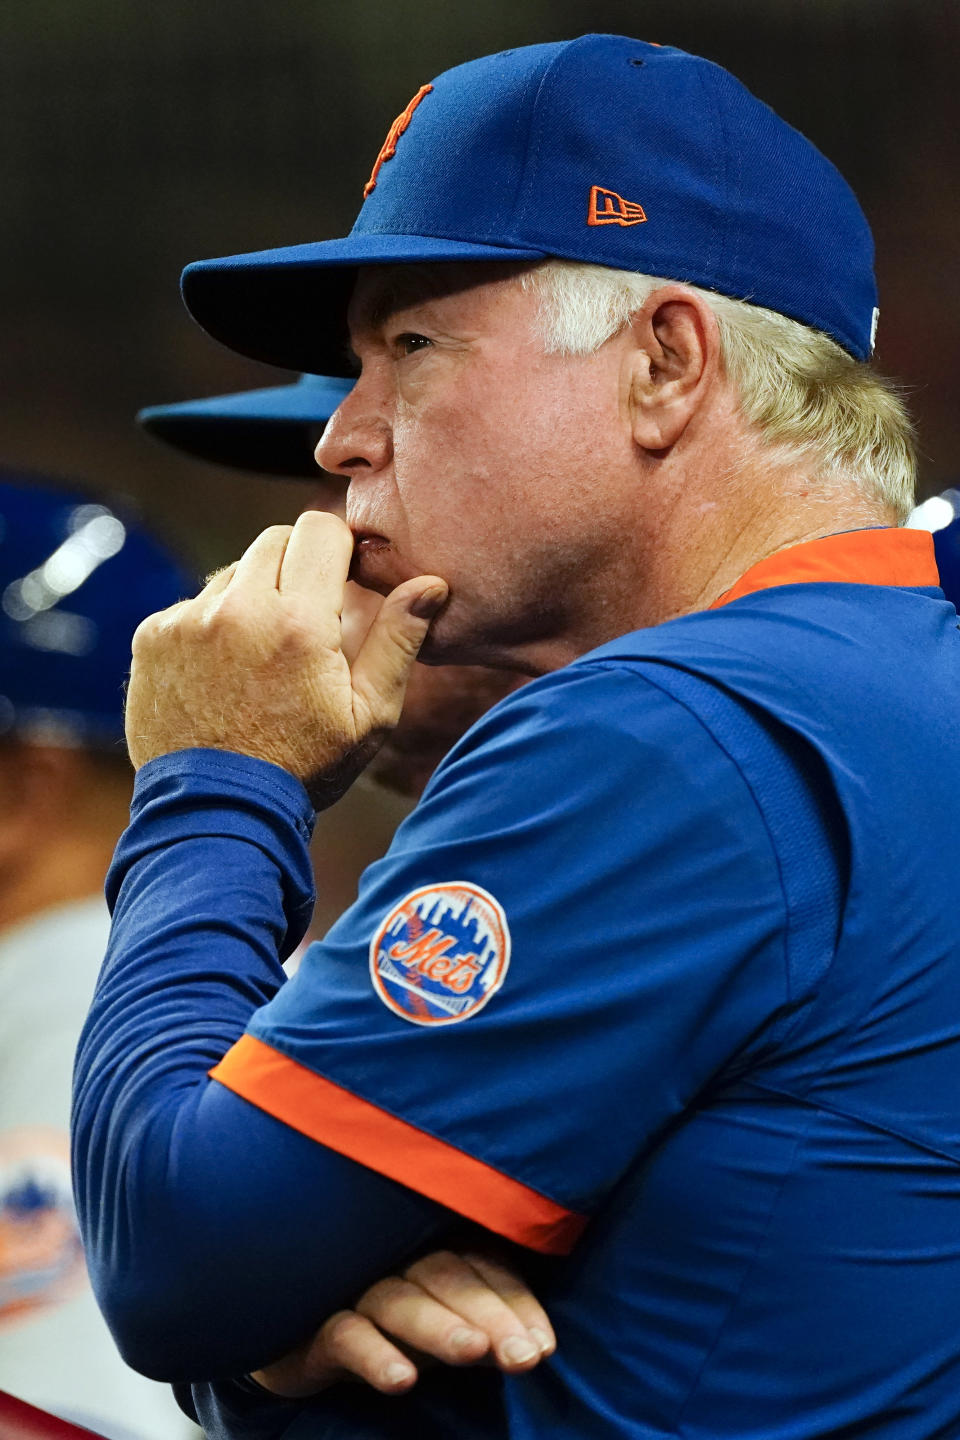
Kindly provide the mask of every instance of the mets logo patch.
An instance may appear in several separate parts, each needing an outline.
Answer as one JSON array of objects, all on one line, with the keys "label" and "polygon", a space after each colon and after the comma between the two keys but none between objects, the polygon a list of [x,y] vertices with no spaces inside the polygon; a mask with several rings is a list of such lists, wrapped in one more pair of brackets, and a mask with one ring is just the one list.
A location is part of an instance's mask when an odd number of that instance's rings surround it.
[{"label": "mets logo patch", "polygon": [[452,882],[416,889],[392,908],[377,931],[370,945],[370,971],[376,993],[393,1012],[414,1024],[441,1025],[465,1020],[480,1011],[502,985],[510,962],[510,936],[505,914],[496,899],[481,887],[465,882]]}]

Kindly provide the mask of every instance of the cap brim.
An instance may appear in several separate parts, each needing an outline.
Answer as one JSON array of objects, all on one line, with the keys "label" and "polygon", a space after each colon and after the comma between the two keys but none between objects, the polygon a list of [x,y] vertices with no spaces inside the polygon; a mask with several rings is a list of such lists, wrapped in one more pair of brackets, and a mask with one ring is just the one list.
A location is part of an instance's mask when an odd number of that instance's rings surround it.
[{"label": "cap brim", "polygon": [[323,426],[353,386],[351,380],[308,375],[296,383],[141,409],[135,419],[150,434],[189,455],[217,464],[259,473],[315,479],[320,475],[313,455],[317,429]]},{"label": "cap brim", "polygon": [[332,376],[349,376],[351,371],[346,349],[346,312],[357,267],[371,265],[485,261],[504,262],[538,261],[546,256],[543,250],[450,240],[442,237],[368,233],[332,240],[195,262],[184,269],[181,283],[183,298],[192,316],[210,335],[234,351],[274,365]]}]

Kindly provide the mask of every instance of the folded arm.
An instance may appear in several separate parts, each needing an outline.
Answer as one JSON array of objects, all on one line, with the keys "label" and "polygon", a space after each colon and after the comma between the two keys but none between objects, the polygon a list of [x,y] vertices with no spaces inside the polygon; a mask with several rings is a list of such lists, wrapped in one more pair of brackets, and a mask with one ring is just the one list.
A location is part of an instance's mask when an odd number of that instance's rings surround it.
[{"label": "folded arm", "polygon": [[249,779],[242,805],[204,801],[227,757],[196,751],[189,759],[157,760],[140,779],[133,823],[118,851],[109,884],[115,922],[110,948],[78,1054],[74,1124],[75,1186],[93,1286],[127,1361],[156,1379],[183,1380],[236,1374],[267,1364],[303,1341],[324,1318],[351,1304],[363,1290],[425,1248],[441,1244],[461,1222],[440,1206],[302,1136],[208,1078],[207,1072],[243,1032],[252,1014],[284,982],[280,958],[297,944],[308,916],[312,883],[307,849],[310,809],[294,778],[260,760],[229,758]]}]

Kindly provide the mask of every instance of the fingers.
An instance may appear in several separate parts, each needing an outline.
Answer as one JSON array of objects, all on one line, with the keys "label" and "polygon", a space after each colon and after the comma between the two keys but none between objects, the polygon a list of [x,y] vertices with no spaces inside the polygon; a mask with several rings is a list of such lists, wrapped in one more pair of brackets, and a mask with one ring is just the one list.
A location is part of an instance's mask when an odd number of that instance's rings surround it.
[{"label": "fingers", "polygon": [[436,576],[422,576],[406,582],[391,593],[383,603],[352,665],[352,681],[358,712],[358,729],[377,729],[395,725],[399,717],[411,669],[433,619],[447,598],[448,590],[445,582]]},{"label": "fingers", "polygon": [[232,563],[212,573],[206,577],[202,594],[209,596],[220,595],[227,587],[235,574],[237,567],[237,561]]},{"label": "fingers", "polygon": [[353,539],[349,528],[338,517],[325,512],[307,511],[301,515],[290,533],[282,559],[279,583],[281,593],[290,597],[298,596],[307,599],[312,607],[332,608],[339,614],[353,550]]},{"label": "fingers", "polygon": [[368,1319],[354,1311],[341,1311],[330,1318],[308,1345],[281,1360],[254,1373],[252,1378],[271,1393],[288,1398],[302,1398],[316,1393],[346,1374],[359,1379],[385,1394],[397,1394],[409,1389],[417,1379],[417,1369],[393,1343]]},{"label": "fingers", "polygon": [[406,1278],[487,1337],[498,1366],[515,1373],[531,1368],[555,1349],[556,1341],[546,1314],[518,1277],[498,1263],[474,1255],[468,1259],[449,1252],[436,1252],[415,1263],[406,1273]]},{"label": "fingers", "polygon": [[487,1334],[464,1322],[463,1316],[434,1298],[412,1279],[394,1276],[377,1283],[368,1290],[357,1304],[357,1311],[379,1328],[401,1339],[405,1345],[450,1364],[467,1364],[475,1362],[488,1352],[490,1344]]},{"label": "fingers", "polygon": [[239,560],[210,574],[206,579],[203,594],[209,597],[220,595],[234,580],[239,585],[258,585],[281,590],[285,593],[308,592],[313,602],[325,600],[328,590],[335,600],[335,607],[338,612],[351,556],[353,542],[349,530],[339,518],[323,512],[306,512],[294,526],[275,525],[263,530],[248,547]]},{"label": "fingers", "polygon": [[230,581],[231,587],[244,588],[251,586],[261,589],[277,589],[284,556],[291,534],[291,526],[276,525],[267,528],[254,540],[234,566]]},{"label": "fingers", "polygon": [[384,1394],[401,1394],[415,1383],[418,1373],[415,1365],[388,1336],[423,1357],[431,1357],[451,1365],[473,1364],[491,1352],[500,1368],[513,1374],[529,1370],[555,1349],[555,1337],[545,1312],[518,1276],[496,1260],[475,1253],[465,1257],[438,1251],[413,1264],[403,1276],[392,1276],[372,1286],[359,1301],[355,1311],[342,1311],[332,1316],[306,1345],[252,1375],[269,1392],[289,1398],[303,1398],[346,1376],[358,1378]]},{"label": "fingers", "polygon": [[537,1299],[518,1276],[504,1265],[488,1256],[470,1253],[461,1257],[479,1276],[481,1280],[507,1304],[523,1323],[531,1337],[539,1344],[544,1354],[553,1353],[556,1347],[556,1338],[546,1312]]}]

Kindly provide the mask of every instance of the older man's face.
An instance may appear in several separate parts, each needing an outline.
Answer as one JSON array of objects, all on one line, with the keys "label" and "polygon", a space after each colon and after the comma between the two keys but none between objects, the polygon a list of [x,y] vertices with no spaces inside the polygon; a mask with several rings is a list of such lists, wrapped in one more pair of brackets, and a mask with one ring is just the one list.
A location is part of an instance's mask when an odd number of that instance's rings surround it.
[{"label": "older man's face", "polygon": [[450,584],[450,604],[432,628],[426,657],[435,661],[474,659],[515,663],[539,643],[562,633],[575,598],[625,542],[632,501],[613,480],[623,475],[633,445],[620,382],[621,353],[616,340],[586,358],[545,354],[537,326],[537,299],[506,266],[468,266],[361,270],[350,312],[351,341],[362,365],[359,382],[332,419],[316,452],[322,467],[350,477],[346,516],[356,537],[355,579],[384,594],[407,577],[436,572]]}]

